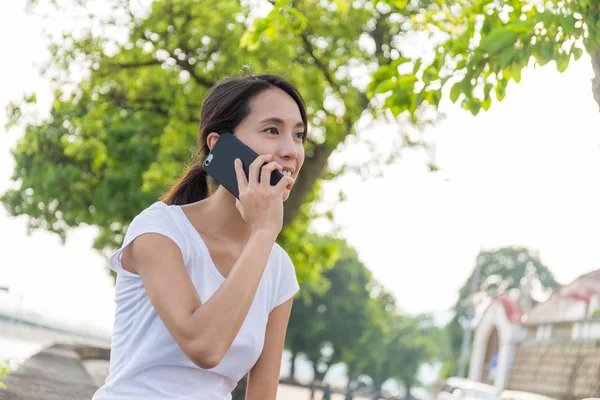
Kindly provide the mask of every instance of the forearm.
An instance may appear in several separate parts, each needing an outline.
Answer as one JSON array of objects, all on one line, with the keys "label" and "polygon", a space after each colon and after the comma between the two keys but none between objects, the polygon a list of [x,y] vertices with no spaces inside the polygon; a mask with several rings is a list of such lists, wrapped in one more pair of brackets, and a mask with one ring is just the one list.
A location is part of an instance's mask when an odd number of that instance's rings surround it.
[{"label": "forearm", "polygon": [[217,354],[217,358],[221,357],[227,352],[238,333],[247,315],[256,293],[275,240],[272,234],[265,233],[258,233],[251,236],[237,261],[225,281],[209,300],[194,310],[192,314],[190,323],[192,331],[198,334],[193,336],[201,342],[199,345]]}]

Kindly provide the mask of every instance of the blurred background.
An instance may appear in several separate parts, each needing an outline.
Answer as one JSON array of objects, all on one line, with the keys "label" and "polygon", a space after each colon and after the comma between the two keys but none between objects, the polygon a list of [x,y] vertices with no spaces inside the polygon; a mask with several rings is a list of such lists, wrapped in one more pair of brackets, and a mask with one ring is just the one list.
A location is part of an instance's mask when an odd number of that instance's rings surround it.
[{"label": "blurred background", "polygon": [[[281,74],[298,86],[307,103],[310,123],[307,157],[301,178],[311,190],[292,192],[279,242],[293,258],[301,289],[295,301],[287,336],[278,399],[336,398],[511,398],[504,390],[543,394],[560,400],[600,396],[600,230],[600,112],[600,5],[594,0],[356,0],[284,1],[184,0],[13,0],[0,2],[0,106],[0,342],[0,398],[66,398],[18,386],[31,357],[56,344],[75,348],[96,387],[107,373],[107,359],[89,356],[81,348],[109,349],[114,315],[114,278],[107,267],[107,256],[120,246],[130,220],[159,197],[178,178],[194,154],[200,105],[208,88],[226,75],[255,72]],[[70,373],[52,365],[44,365],[58,382]]]}]

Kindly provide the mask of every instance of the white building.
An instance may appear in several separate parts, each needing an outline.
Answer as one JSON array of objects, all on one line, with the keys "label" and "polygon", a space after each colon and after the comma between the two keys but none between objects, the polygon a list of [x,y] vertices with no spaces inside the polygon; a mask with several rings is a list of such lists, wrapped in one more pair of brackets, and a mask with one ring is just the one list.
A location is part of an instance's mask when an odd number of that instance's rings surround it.
[{"label": "white building", "polygon": [[560,398],[568,398],[591,394],[597,397],[600,393],[600,350],[597,346],[600,342],[600,269],[580,277],[571,283],[555,291],[547,301],[536,305],[528,313],[523,313],[520,305],[505,295],[494,300],[485,311],[475,331],[469,374],[470,379],[492,384],[501,389],[527,390]]}]

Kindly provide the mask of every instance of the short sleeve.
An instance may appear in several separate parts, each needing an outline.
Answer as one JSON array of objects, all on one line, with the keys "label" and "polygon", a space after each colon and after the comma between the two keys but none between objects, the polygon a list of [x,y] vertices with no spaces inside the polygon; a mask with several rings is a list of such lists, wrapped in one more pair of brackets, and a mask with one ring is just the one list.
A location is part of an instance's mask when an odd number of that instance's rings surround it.
[{"label": "short sleeve", "polygon": [[279,277],[277,283],[277,287],[275,300],[271,308],[271,311],[291,298],[299,291],[299,287],[294,266],[292,261],[287,253],[282,249],[280,249]]},{"label": "short sleeve", "polygon": [[121,248],[111,255],[109,259],[109,267],[118,274],[133,277],[140,277],[123,269],[121,261],[121,257],[124,250],[133,240],[142,235],[148,233],[153,233],[160,234],[172,240],[180,249],[184,255],[184,242],[181,237],[176,228],[175,223],[170,213],[169,206],[161,202],[157,202],[143,211],[134,218],[128,228]]}]

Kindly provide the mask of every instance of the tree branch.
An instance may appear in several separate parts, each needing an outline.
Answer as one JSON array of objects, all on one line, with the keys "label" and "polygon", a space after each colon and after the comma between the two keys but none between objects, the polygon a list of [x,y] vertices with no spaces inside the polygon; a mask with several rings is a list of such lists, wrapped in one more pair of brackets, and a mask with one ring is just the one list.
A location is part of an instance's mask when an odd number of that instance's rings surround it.
[{"label": "tree branch", "polygon": [[179,65],[183,70],[187,71],[190,75],[200,86],[209,87],[213,86],[216,82],[210,80],[197,74],[193,66],[188,63],[187,60],[180,60],[176,58],[178,67]]},{"label": "tree branch", "polygon": [[[195,69],[188,61],[187,56],[185,60],[181,60],[176,57],[171,57],[176,60],[176,64],[181,68],[189,73],[190,75],[198,85],[203,86],[207,88],[213,86],[216,82],[210,80],[197,74]],[[191,53],[185,43],[182,39],[182,35],[177,35],[178,46],[183,52],[186,56]],[[185,19],[181,26],[185,26],[189,24],[193,21],[195,17],[190,13],[185,16]],[[173,22],[173,11],[172,4],[170,4],[170,19],[171,23],[177,31],[177,28]]]},{"label": "tree branch", "polygon": [[323,73],[327,81],[328,81],[332,88],[336,89],[336,91],[339,91],[339,85],[335,81],[332,76],[327,66],[326,67],[316,54],[314,47],[307,35],[306,32],[302,32],[301,37],[307,51],[314,59],[317,66]]},{"label": "tree branch", "polygon": [[122,69],[135,68],[148,66],[159,65],[160,65],[164,62],[154,59],[146,61],[137,63],[131,62],[133,63],[118,63],[115,65]]}]

